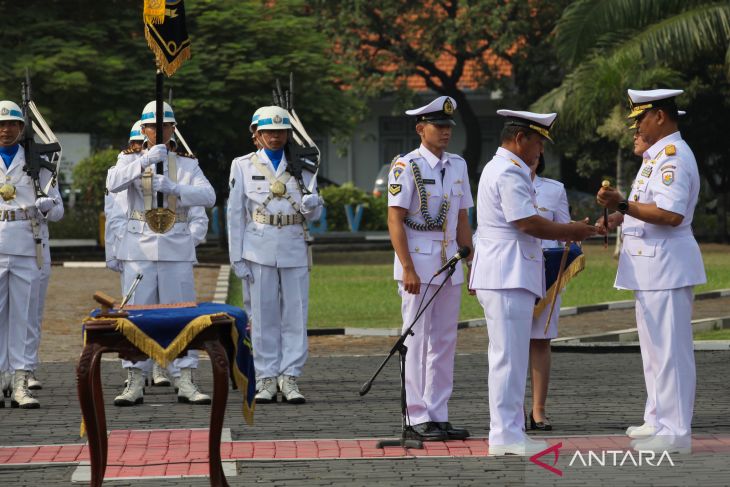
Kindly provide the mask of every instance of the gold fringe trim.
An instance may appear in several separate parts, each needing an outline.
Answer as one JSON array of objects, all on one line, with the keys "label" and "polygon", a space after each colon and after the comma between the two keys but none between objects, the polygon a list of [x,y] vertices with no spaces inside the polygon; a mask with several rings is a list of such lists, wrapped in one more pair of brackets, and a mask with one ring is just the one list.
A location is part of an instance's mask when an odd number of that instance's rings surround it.
[{"label": "gold fringe trim", "polygon": [[80,432],[79,434],[81,438],[85,437],[86,435],[86,428],[84,419],[82,418],[80,426]]},{"label": "gold fringe trim", "polygon": [[186,46],[179,50],[176,55],[174,60],[170,63],[167,60],[165,54],[155,40],[150,31],[151,25],[145,25],[145,36],[148,46],[154,54],[157,62],[157,66],[170,78],[181,66],[185,61],[191,58],[191,50],[189,40]]},{"label": "gold fringe trim", "polygon": [[[239,369],[233,364],[235,366],[231,367],[234,380],[243,397],[242,406],[242,414],[246,422],[249,426],[253,426],[254,422],[255,401],[252,401],[250,408],[247,399],[249,379],[243,375]],[[235,326],[231,326],[231,336],[235,347],[238,342],[239,335]],[[235,357],[233,359],[235,363]]]},{"label": "gold fringe trim", "polygon": [[557,281],[553,284],[547,292],[545,297],[540,300],[535,306],[533,314],[533,318],[539,317],[548,305],[552,302],[553,296],[556,292],[559,293],[563,291],[568,283],[572,279],[585,268],[585,255],[581,255],[571,262],[571,264],[564,270],[561,280],[561,289],[557,291]]},{"label": "gold fringe trim", "polygon": [[144,0],[143,15],[144,22],[147,24],[161,24],[164,22],[165,12],[165,0]]}]

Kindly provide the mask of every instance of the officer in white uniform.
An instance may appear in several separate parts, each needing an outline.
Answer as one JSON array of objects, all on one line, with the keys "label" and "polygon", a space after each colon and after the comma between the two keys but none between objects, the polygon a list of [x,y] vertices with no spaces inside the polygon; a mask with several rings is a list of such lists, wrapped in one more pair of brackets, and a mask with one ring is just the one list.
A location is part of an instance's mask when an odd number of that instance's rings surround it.
[{"label": "officer in white uniform", "polygon": [[[40,326],[39,305],[41,281],[44,265],[49,262],[47,220],[58,221],[63,215],[63,207],[57,186],[51,186],[47,197],[36,197],[33,181],[23,169],[26,161],[23,147],[18,143],[24,124],[21,109],[13,101],[0,101],[0,178],[0,291],[0,372],[6,374],[14,372],[12,387],[11,406],[23,408],[39,408],[39,401],[30,394],[28,387],[29,377],[38,364],[38,350],[40,342]],[[40,175],[42,188],[50,181],[51,173],[43,168]]]},{"label": "officer in white uniform", "polygon": [[319,219],[322,209],[322,201],[312,183],[312,174],[304,171],[300,182],[287,171],[290,164],[286,156],[285,145],[291,129],[290,117],[285,109],[275,106],[261,108],[257,122],[257,138],[263,148],[254,153],[233,160],[230,175],[230,192],[227,209],[227,221],[230,261],[237,277],[246,280],[250,290],[252,342],[257,380],[256,403],[268,403],[277,401],[277,388],[282,391],[283,400],[296,404],[305,403],[305,397],[299,390],[297,382],[307,358],[307,323],[310,262],[308,252],[306,221]]},{"label": "officer in white uniform", "polygon": [[[196,260],[195,243],[189,224],[189,212],[194,207],[212,207],[215,202],[215,193],[192,154],[168,154],[167,145],[159,144],[139,152],[125,151],[120,154],[114,170],[109,173],[108,190],[112,193],[127,192],[127,215],[126,230],[116,248],[116,257],[121,263],[125,290],[129,288],[137,273],[144,276],[136,290],[131,304],[169,304],[195,300],[193,265]],[[210,404],[210,397],[200,392],[193,381],[192,370],[197,367],[197,353],[190,351],[187,356],[173,361],[181,371],[177,401],[198,404]],[[133,363],[125,361],[122,365],[128,369],[128,382],[124,392],[115,398],[115,405],[128,406],[143,402],[144,369],[149,363]],[[171,228],[154,231],[145,217],[147,211],[157,206],[156,192],[165,194],[164,207],[172,212],[174,220],[169,222]],[[143,132],[150,141],[156,140],[155,121],[155,102],[149,102],[141,116]],[[164,103],[163,140],[169,143],[174,130],[175,120],[171,107]],[[156,175],[155,164],[163,160],[164,174]],[[171,174],[169,166],[174,163],[177,169]]]},{"label": "officer in white uniform", "polygon": [[[632,110],[629,117],[635,120],[638,134],[650,146],[644,155],[644,161],[635,179],[628,200],[613,188],[603,188],[598,194],[599,204],[618,211],[609,216],[609,231],[622,223],[623,242],[615,284],[616,288],[634,290],[636,299],[636,314],[647,393],[643,425],[628,428],[627,434],[634,439],[634,449],[659,452],[663,451],[685,453],[691,451],[691,430],[696,380],[691,321],[693,298],[693,286],[707,282],[699,246],[693,236],[691,225],[699,193],[700,181],[695,157],[678,130],[678,113],[675,99],[683,90],[658,89],[654,90],[628,90]],[[600,230],[605,231],[602,218],[596,223]]]},{"label": "officer in white uniform", "polygon": [[[428,299],[448,275],[444,273],[428,284],[435,272],[461,247],[468,247],[471,255],[472,241],[467,212],[473,205],[466,162],[462,157],[446,152],[454,124],[455,99],[442,95],[423,107],[406,111],[407,115],[416,116],[416,130],[422,142],[419,148],[394,160],[389,174],[388,195],[388,227],[395,252],[394,275],[402,301],[403,330],[407,329],[415,319],[422,298]],[[458,264],[455,271],[413,328],[414,334],[404,341],[408,349],[406,363],[407,437],[424,441],[468,438],[468,430],[453,427],[448,420],[448,403],[453,387],[453,372],[462,286],[464,275],[462,266]]]},{"label": "officer in white uniform", "polygon": [[[560,292],[555,301],[555,306],[546,334],[545,327],[550,311],[550,306],[545,307],[539,316],[533,318],[530,345],[530,374],[533,405],[529,417],[530,428],[547,431],[552,430],[552,426],[545,412],[545,406],[548,389],[551,363],[550,348],[550,341],[559,335],[557,330],[561,300]],[[544,218],[559,223],[567,223],[571,221],[567,196],[564,186],[558,181],[540,176],[545,166],[544,157],[541,156],[537,165],[531,172],[538,208],[538,214]],[[541,245],[543,249],[563,247],[563,243],[556,240],[542,240]]]},{"label": "officer in white uniform", "polygon": [[489,400],[490,416],[489,455],[531,455],[547,448],[547,442],[532,440],[525,435],[523,410],[531,326],[535,300],[545,295],[544,270],[540,239],[579,241],[595,233],[595,228],[584,223],[560,224],[539,216],[538,206],[530,176],[530,165],[536,164],[556,115],[499,109],[498,114],[507,117],[501,136],[501,146],[492,160],[485,166],[479,183],[477,207],[478,227],[476,237],[474,262],[470,283],[484,309],[489,335]]}]

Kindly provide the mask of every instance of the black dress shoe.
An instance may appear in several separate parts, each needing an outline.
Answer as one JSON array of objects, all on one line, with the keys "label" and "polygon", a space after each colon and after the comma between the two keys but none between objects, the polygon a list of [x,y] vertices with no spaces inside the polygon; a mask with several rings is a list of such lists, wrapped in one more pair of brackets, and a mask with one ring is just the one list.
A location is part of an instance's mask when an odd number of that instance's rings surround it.
[{"label": "black dress shoe", "polygon": [[450,422],[437,422],[438,427],[447,434],[447,438],[450,440],[463,440],[469,437],[470,433],[466,429],[453,427]]},{"label": "black dress shoe", "polygon": [[440,428],[436,423],[430,422],[426,422],[415,425],[409,426],[406,428],[405,435],[406,439],[411,439],[423,441],[444,441],[448,439],[447,433]]},{"label": "black dress shoe", "polygon": [[535,421],[532,412],[530,412],[530,429],[533,430],[552,431],[552,426],[549,420],[549,418],[545,417],[544,421],[538,422]]}]

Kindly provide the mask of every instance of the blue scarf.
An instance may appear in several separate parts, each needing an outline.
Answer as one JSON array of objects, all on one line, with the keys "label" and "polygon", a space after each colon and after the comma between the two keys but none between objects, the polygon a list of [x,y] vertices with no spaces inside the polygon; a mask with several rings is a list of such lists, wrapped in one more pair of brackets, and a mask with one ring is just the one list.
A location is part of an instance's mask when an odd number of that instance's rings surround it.
[{"label": "blue scarf", "polygon": [[9,168],[14,158],[17,153],[19,148],[19,144],[16,144],[12,146],[0,146],[0,156],[3,160],[5,164],[6,168]]},{"label": "blue scarf", "polygon": [[278,170],[278,167],[283,157],[284,149],[275,150],[271,150],[266,148],[264,148],[265,153],[273,165],[275,170]]}]

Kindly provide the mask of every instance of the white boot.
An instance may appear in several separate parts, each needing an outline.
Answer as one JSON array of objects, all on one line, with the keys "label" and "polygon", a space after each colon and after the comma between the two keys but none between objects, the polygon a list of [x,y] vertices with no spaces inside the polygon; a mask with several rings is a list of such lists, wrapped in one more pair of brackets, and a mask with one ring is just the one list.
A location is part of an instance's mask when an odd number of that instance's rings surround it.
[{"label": "white boot", "polygon": [[289,375],[282,375],[278,377],[278,386],[282,393],[283,402],[288,402],[292,404],[303,404],[306,400],[299,390],[297,382],[297,377]]},{"label": "white boot", "polygon": [[30,409],[40,408],[39,401],[33,397],[28,388],[28,378],[30,374],[30,371],[16,370],[13,382],[13,392],[11,396],[11,407],[15,408]]},{"label": "white boot", "polygon": [[182,368],[180,371],[180,378],[178,382],[178,402],[185,403],[198,404],[200,405],[211,404],[211,397],[200,392],[197,386],[194,382],[192,373],[193,369],[191,368]]},{"label": "white boot", "polygon": [[33,390],[40,390],[42,389],[42,385],[41,381],[38,380],[35,375],[35,371],[30,371],[29,377],[28,380],[28,389]]},{"label": "white boot", "polygon": [[637,439],[642,439],[651,437],[656,433],[656,428],[648,423],[645,423],[640,426],[631,426],[627,428],[626,433],[630,438]]},{"label": "white boot", "polygon": [[142,404],[144,401],[144,375],[141,369],[131,367],[127,369],[128,373],[125,390],[114,399],[114,406],[132,406],[136,404]]},{"label": "white boot", "polygon": [[0,389],[2,392],[2,396],[8,398],[11,396],[12,390],[12,376],[11,372],[0,372]]},{"label": "white boot", "polygon": [[155,362],[153,365],[152,376],[152,386],[170,386],[171,384],[169,377],[168,378],[167,370],[163,368]]},{"label": "white boot", "polygon": [[277,380],[273,377],[267,377],[258,380],[256,386],[257,394],[256,392],[255,399],[256,403],[269,403],[277,401]]}]

